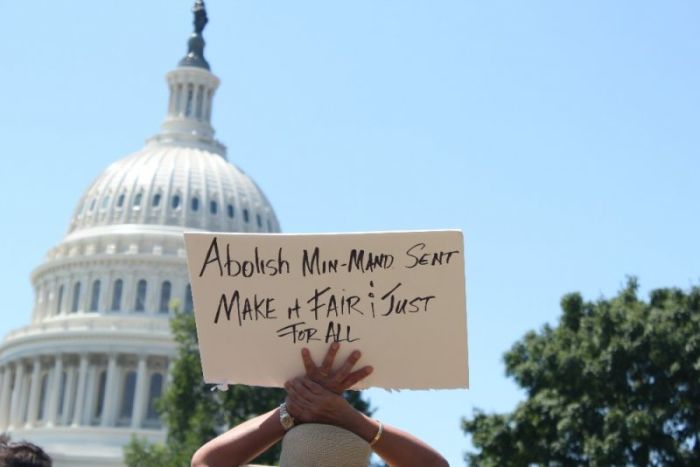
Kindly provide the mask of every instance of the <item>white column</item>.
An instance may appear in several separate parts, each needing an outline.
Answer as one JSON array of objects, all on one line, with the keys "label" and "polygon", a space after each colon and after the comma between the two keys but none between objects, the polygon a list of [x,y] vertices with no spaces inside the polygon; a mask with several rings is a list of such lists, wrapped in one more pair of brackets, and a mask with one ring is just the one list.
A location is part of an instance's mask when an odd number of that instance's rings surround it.
[{"label": "white column", "polygon": [[17,363],[17,369],[15,375],[15,382],[13,388],[11,399],[10,416],[8,431],[13,429],[12,428],[18,425],[18,420],[21,412],[20,408],[21,396],[23,391],[24,367],[23,362],[19,361]]},{"label": "white column", "polygon": [[[91,292],[92,279],[93,275],[91,274],[86,274],[81,276],[80,281],[82,282],[81,289],[81,294],[79,302],[80,304],[78,312],[88,313],[90,303],[89,303]],[[99,206],[96,206],[94,215],[97,216],[97,211],[99,210]]]},{"label": "white column", "polygon": [[97,364],[89,364],[88,367],[87,378],[85,390],[85,398],[81,401],[75,402],[84,404],[83,411],[82,424],[86,426],[91,426],[94,413],[96,389],[98,389],[98,368]]},{"label": "white column", "polygon": [[142,354],[139,357],[137,368],[136,384],[136,388],[132,411],[131,426],[132,429],[136,429],[140,428],[143,420],[145,409],[144,409],[147,387],[147,367],[146,356]]},{"label": "white column", "polygon": [[111,271],[103,277],[101,285],[101,289],[100,304],[98,308],[98,313],[103,315],[108,314],[111,309],[111,300],[112,290],[114,279],[114,275]]},{"label": "white column", "polygon": [[207,123],[211,123],[211,113],[213,102],[213,98],[214,90],[213,88],[209,88],[207,92],[207,102],[208,102],[206,115],[206,119]]},{"label": "white column", "polygon": [[205,99],[204,114],[204,119],[207,123],[211,123],[211,109],[213,93],[211,87],[205,87]]},{"label": "white column", "polygon": [[11,388],[10,384],[12,379],[12,369],[9,364],[4,367],[4,376],[2,382],[2,386],[0,386],[0,432],[4,431],[9,422],[9,415],[10,407],[9,405],[11,392]]},{"label": "white column", "polygon": [[[80,357],[77,392],[74,405],[74,414],[72,424],[74,426],[78,426],[82,424],[85,404],[85,393],[87,376],[89,367],[88,366],[88,354],[81,354]],[[63,408],[67,410],[69,408],[65,407]]]},{"label": "white column", "polygon": [[38,402],[41,384],[41,363],[39,357],[35,357],[33,363],[33,367],[30,384],[30,389],[28,401],[28,407],[25,428],[31,428],[36,423],[37,415]]},{"label": "white column", "polygon": [[176,109],[175,114],[179,117],[184,113],[183,106],[184,83],[180,81],[176,81],[176,94],[177,92],[176,99]]},{"label": "white column", "polygon": [[39,317],[41,321],[47,317],[50,288],[48,283],[45,279],[41,284],[41,303]]},{"label": "white column", "polygon": [[75,406],[73,397],[75,393],[78,371],[76,367],[69,366],[66,370],[66,387],[63,395],[61,417],[60,424],[63,426],[69,426],[73,412],[74,404]]},{"label": "white column", "polygon": [[[65,284],[64,278],[58,278],[58,276],[56,280],[55,297],[55,301],[52,307],[52,312],[54,316],[59,316],[64,313],[64,308],[66,297],[66,293],[67,288]],[[61,300],[59,304],[59,293],[62,286],[63,287],[63,292],[60,296]]]},{"label": "white column", "polygon": [[109,272],[108,274],[104,274],[101,278],[101,290],[100,301],[98,309],[98,313],[104,314],[109,308],[111,304],[110,301],[110,295],[111,287],[113,280],[113,273]]},{"label": "white column", "polygon": [[133,311],[135,302],[136,290],[137,285],[135,276],[132,271],[129,273],[125,273],[123,277],[123,284],[122,307],[122,312],[127,311]]},{"label": "white column", "polygon": [[63,365],[63,355],[57,354],[55,358],[55,362],[52,374],[50,379],[49,394],[47,414],[47,426],[51,427],[55,425],[57,417],[58,401],[60,395],[62,383]]},{"label": "white column", "polygon": [[57,277],[54,277],[50,286],[50,290],[49,299],[47,305],[47,312],[46,316],[49,317],[53,316],[55,314],[55,310],[57,295],[58,286],[57,283]]},{"label": "white column", "polygon": [[147,282],[146,298],[145,307],[145,313],[150,315],[157,314],[158,303],[159,283],[158,276],[154,274],[150,274],[143,277]]},{"label": "white column", "polygon": [[114,402],[116,389],[117,377],[117,354],[110,354],[108,358],[107,375],[106,379],[104,399],[103,403],[101,421],[101,427],[114,426],[114,411],[115,406]]}]

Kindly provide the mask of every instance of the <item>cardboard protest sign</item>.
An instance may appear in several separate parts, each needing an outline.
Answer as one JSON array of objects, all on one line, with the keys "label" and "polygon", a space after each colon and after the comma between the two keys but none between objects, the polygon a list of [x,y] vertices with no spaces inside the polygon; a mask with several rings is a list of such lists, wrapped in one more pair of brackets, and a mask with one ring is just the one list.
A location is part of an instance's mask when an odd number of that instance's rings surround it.
[{"label": "cardboard protest sign", "polygon": [[185,233],[187,256],[193,293],[196,322],[205,383],[282,387],[285,381],[304,373],[300,352],[303,347],[308,347],[318,365],[331,342],[342,343],[335,362],[339,365],[355,348],[363,352],[357,367],[370,364],[375,371],[357,387],[382,387],[392,389],[468,388],[466,316],[463,237],[461,231],[424,231],[383,233],[299,235],[285,234]]}]

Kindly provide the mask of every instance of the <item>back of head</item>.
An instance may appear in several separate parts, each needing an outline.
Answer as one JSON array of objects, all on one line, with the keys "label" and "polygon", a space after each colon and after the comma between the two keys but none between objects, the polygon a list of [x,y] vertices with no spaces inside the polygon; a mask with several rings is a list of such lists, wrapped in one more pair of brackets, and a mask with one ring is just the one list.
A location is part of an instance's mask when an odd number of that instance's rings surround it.
[{"label": "back of head", "polygon": [[20,442],[12,442],[4,435],[0,437],[0,467],[51,467],[52,463],[51,458],[39,447],[32,443],[24,441]]},{"label": "back of head", "polygon": [[280,463],[280,467],[367,467],[371,450],[369,444],[363,439],[351,432],[334,426],[321,424],[302,424],[291,429],[284,435]]}]

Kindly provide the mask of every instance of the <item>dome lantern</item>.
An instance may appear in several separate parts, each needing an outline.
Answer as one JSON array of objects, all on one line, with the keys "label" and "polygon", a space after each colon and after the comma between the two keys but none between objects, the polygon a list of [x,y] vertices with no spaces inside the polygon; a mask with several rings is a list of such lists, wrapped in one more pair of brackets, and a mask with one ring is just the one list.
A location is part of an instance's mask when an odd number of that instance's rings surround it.
[{"label": "dome lantern", "polygon": [[214,138],[214,130],[211,124],[211,114],[214,94],[219,84],[219,80],[210,70],[209,64],[204,57],[204,48],[205,42],[202,36],[202,32],[208,21],[205,6],[203,0],[196,0],[192,10],[194,14],[194,30],[188,41],[188,53],[180,61],[177,68],[169,72],[166,76],[170,94],[166,118],[161,127],[161,132],[148,141],[152,143],[184,145],[209,150],[226,158],[225,146]]}]

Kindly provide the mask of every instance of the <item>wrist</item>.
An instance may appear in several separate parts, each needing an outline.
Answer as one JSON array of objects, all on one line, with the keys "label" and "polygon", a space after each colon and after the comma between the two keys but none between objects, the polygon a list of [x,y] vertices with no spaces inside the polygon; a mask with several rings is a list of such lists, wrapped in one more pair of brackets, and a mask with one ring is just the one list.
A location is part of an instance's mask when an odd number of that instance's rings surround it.
[{"label": "wrist", "polygon": [[279,420],[282,427],[286,432],[295,426],[296,422],[295,418],[289,412],[287,408],[286,402],[283,402],[278,409]]},{"label": "wrist", "polygon": [[379,430],[380,424],[375,420],[354,409],[353,408],[354,413],[346,419],[341,427],[344,428],[362,438],[369,443],[374,439]]}]

